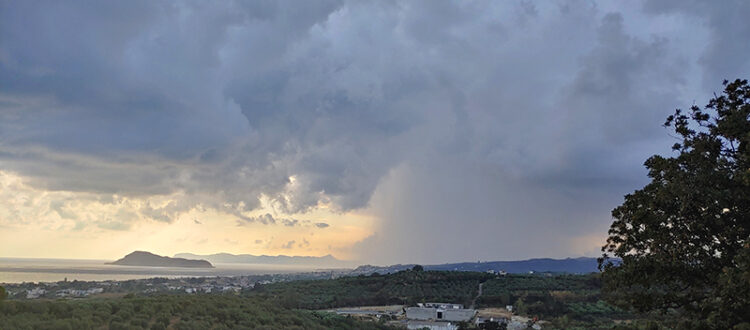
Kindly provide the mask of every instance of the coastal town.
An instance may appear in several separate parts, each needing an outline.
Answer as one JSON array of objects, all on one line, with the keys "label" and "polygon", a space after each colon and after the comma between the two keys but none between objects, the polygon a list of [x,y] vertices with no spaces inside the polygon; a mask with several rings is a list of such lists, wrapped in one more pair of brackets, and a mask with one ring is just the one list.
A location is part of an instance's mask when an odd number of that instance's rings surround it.
[{"label": "coastal town", "polygon": [[[328,271],[290,274],[256,275],[225,277],[198,277],[138,279],[121,281],[110,280],[104,281],[74,281],[42,282],[36,283],[30,282],[4,285],[10,300],[48,300],[94,298],[125,298],[138,296],[216,294],[223,295],[238,295],[269,284],[292,281],[329,279],[352,275]],[[374,306],[355,306],[321,310],[367,322],[385,322],[393,326],[416,329],[457,330],[460,324],[471,324],[480,329],[528,329],[540,329],[544,322],[513,313],[513,306],[475,308],[474,304],[482,293],[482,283],[480,283],[476,295],[468,307],[460,303],[440,302],[430,302],[409,304]],[[496,277],[503,277],[507,275],[504,271],[498,272],[489,271],[485,274]],[[365,275],[354,275],[360,278]],[[380,276],[374,273],[370,276]]]},{"label": "coastal town", "polygon": [[96,296],[111,297],[123,296],[127,294],[144,294],[179,293],[186,294],[209,293],[239,293],[244,289],[252,288],[258,285],[263,285],[278,282],[306,279],[328,279],[337,274],[329,272],[310,272],[306,273],[239,276],[227,277],[198,277],[164,278],[160,277],[145,279],[138,279],[122,281],[109,280],[105,281],[70,281],[66,280],[55,282],[32,282],[3,284],[10,299],[40,299],[92,297]]},{"label": "coastal town", "polygon": [[[327,275],[322,273],[306,273],[302,274],[284,274],[228,277],[192,278],[157,278],[121,281],[64,281],[44,283],[32,283],[6,284],[6,289],[10,299],[21,300],[28,300],[125,297],[136,295],[145,296],[159,294],[241,294],[243,290],[248,290],[260,286],[279,282],[319,278]],[[514,315],[512,305],[501,308],[465,308],[463,304],[451,303],[418,303],[413,306],[401,305],[345,307],[325,311],[366,321],[386,321],[390,324],[413,329],[457,330],[460,323],[471,323],[481,329],[493,329],[503,327],[507,329],[540,329],[544,322],[520,315]]]}]

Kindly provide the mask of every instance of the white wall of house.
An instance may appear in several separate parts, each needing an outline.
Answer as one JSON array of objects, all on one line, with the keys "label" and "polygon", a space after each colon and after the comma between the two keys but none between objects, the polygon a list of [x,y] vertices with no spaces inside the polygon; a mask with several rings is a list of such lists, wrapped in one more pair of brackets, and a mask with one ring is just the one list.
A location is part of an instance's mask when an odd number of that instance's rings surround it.
[{"label": "white wall of house", "polygon": [[406,315],[408,319],[419,320],[431,320],[437,319],[437,308],[410,307],[406,307]]}]

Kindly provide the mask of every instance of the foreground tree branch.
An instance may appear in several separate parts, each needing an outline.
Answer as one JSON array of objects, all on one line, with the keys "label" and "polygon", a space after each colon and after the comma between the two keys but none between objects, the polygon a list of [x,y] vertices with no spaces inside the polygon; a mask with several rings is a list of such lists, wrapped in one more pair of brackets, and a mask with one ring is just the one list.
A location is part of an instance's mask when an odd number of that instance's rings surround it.
[{"label": "foreground tree branch", "polygon": [[641,189],[625,196],[624,203],[612,211],[613,221],[598,265],[603,272],[604,294],[611,303],[645,312],[654,311],[672,315],[681,320],[680,326],[691,328],[728,328],[750,326],[750,87],[746,79],[724,82],[725,91],[711,100],[703,109],[695,105],[686,113],[678,109],[666,121],[665,126],[673,129],[680,141],[671,148],[678,154],[673,157],[652,156],[645,162],[651,182]]}]

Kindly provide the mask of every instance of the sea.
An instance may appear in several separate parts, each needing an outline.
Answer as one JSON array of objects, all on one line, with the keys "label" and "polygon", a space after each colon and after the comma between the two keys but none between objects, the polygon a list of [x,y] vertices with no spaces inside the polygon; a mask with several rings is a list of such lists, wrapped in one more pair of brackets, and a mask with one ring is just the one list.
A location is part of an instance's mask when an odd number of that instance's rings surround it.
[{"label": "sea", "polygon": [[66,280],[71,281],[75,280],[84,281],[126,280],[159,277],[173,278],[186,277],[205,277],[255,275],[291,273],[314,271],[320,269],[309,266],[288,265],[248,264],[213,264],[215,268],[148,267],[109,265],[110,260],[72,259],[11,258],[0,258],[0,283],[47,282],[54,282]]}]

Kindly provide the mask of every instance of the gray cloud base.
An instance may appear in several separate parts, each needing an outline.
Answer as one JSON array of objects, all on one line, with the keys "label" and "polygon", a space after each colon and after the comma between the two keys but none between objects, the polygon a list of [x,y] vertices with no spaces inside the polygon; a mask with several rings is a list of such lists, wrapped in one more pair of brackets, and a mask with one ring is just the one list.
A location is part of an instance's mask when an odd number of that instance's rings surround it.
[{"label": "gray cloud base", "polygon": [[[258,208],[260,196],[267,196],[281,213],[303,212],[325,202],[340,211],[370,208],[387,223],[368,242],[411,242],[388,245],[401,250],[463,241],[450,234],[454,224],[510,233],[550,231],[568,238],[603,231],[609,221],[607,210],[645,180],[640,164],[650,154],[665,151],[672,140],[659,125],[672,108],[703,102],[723,78],[747,77],[750,28],[747,3],[740,1],[717,6],[709,2],[644,2],[619,8],[618,3],[560,2],[536,6],[527,2],[285,2],[170,2],[132,1],[115,3],[56,2],[40,3],[0,1],[0,170],[18,172],[39,188],[138,196],[179,193],[179,198],[167,206],[138,210],[154,219],[169,222],[186,209],[215,208],[250,222],[247,212]],[[442,257],[416,249],[415,258],[438,261],[470,256],[481,247],[470,244]],[[382,261],[403,254],[387,249],[362,249],[362,257]],[[565,238],[540,240],[539,254],[553,247],[565,252]],[[521,243],[503,236],[486,244],[499,250]],[[426,225],[434,229],[424,235],[401,237]],[[99,226],[126,230],[127,224],[116,220]],[[394,189],[390,195],[373,198],[373,192]]]}]

